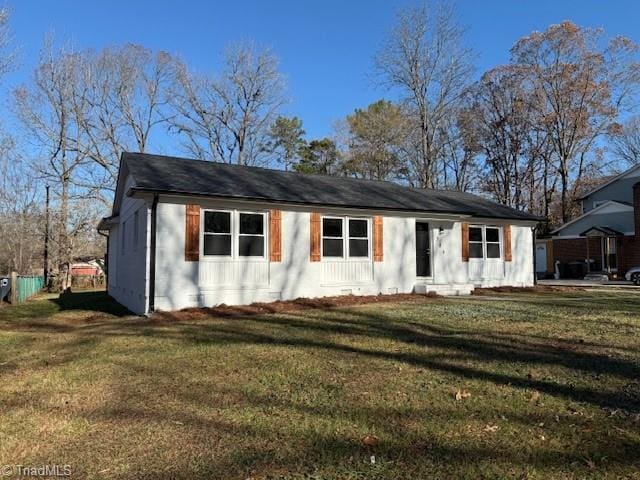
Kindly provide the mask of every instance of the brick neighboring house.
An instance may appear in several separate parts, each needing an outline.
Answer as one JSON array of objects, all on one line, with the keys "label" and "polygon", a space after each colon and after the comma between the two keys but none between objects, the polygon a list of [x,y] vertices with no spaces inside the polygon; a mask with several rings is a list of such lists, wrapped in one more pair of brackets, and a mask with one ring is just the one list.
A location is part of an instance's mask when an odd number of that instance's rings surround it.
[{"label": "brick neighboring house", "polygon": [[623,277],[629,268],[640,266],[640,164],[600,185],[581,198],[583,214],[552,232],[552,253],[553,263],[559,261],[561,265],[561,273],[565,277],[577,277],[586,272],[603,272],[612,277]]}]

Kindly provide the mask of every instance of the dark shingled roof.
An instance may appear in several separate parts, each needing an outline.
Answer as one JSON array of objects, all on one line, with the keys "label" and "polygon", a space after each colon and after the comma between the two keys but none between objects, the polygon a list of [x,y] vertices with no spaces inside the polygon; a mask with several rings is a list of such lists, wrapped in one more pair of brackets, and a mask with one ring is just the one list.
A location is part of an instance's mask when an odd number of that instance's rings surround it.
[{"label": "dark shingled roof", "polygon": [[507,207],[472,194],[440,190],[412,188],[385,181],[377,181],[322,175],[313,175],[269,169],[225,164],[156,155],[135,153],[123,153],[122,159],[134,181],[131,190],[278,202],[287,203],[384,210],[461,214],[466,214],[478,217],[529,220],[540,220],[535,216]]}]

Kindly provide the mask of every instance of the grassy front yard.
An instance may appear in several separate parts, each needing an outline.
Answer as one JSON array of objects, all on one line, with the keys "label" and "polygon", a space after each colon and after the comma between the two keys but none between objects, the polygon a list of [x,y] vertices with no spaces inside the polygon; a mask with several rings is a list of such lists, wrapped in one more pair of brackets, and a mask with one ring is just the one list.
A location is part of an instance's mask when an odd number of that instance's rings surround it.
[{"label": "grassy front yard", "polygon": [[640,294],[603,292],[506,293],[463,299],[414,297],[398,302],[240,316],[193,312],[160,315],[152,320],[137,318],[114,306],[102,293],[78,293],[65,300],[41,299],[19,307],[0,307],[0,465],[71,465],[74,478],[368,479],[481,478],[640,478]]}]

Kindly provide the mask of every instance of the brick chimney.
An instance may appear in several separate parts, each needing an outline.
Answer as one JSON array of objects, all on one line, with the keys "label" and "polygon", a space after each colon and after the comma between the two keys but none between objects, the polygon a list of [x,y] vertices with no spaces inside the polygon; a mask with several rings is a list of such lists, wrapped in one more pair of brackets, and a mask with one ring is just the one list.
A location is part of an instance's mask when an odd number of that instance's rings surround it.
[{"label": "brick chimney", "polygon": [[633,186],[633,199],[634,211],[635,233],[636,240],[640,240],[640,181]]}]

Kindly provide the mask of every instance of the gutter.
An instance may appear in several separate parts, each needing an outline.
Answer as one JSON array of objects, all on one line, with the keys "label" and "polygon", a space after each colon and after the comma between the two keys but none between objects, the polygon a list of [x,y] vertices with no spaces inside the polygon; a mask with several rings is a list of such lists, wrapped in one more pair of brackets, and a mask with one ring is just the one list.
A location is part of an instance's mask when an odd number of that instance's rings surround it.
[{"label": "gutter", "polygon": [[153,199],[151,210],[151,218],[150,233],[151,237],[150,242],[149,263],[150,261],[149,272],[149,291],[148,314],[152,314],[155,309],[155,284],[156,262],[156,241],[157,219],[157,206],[159,197],[157,193],[155,193]]}]

